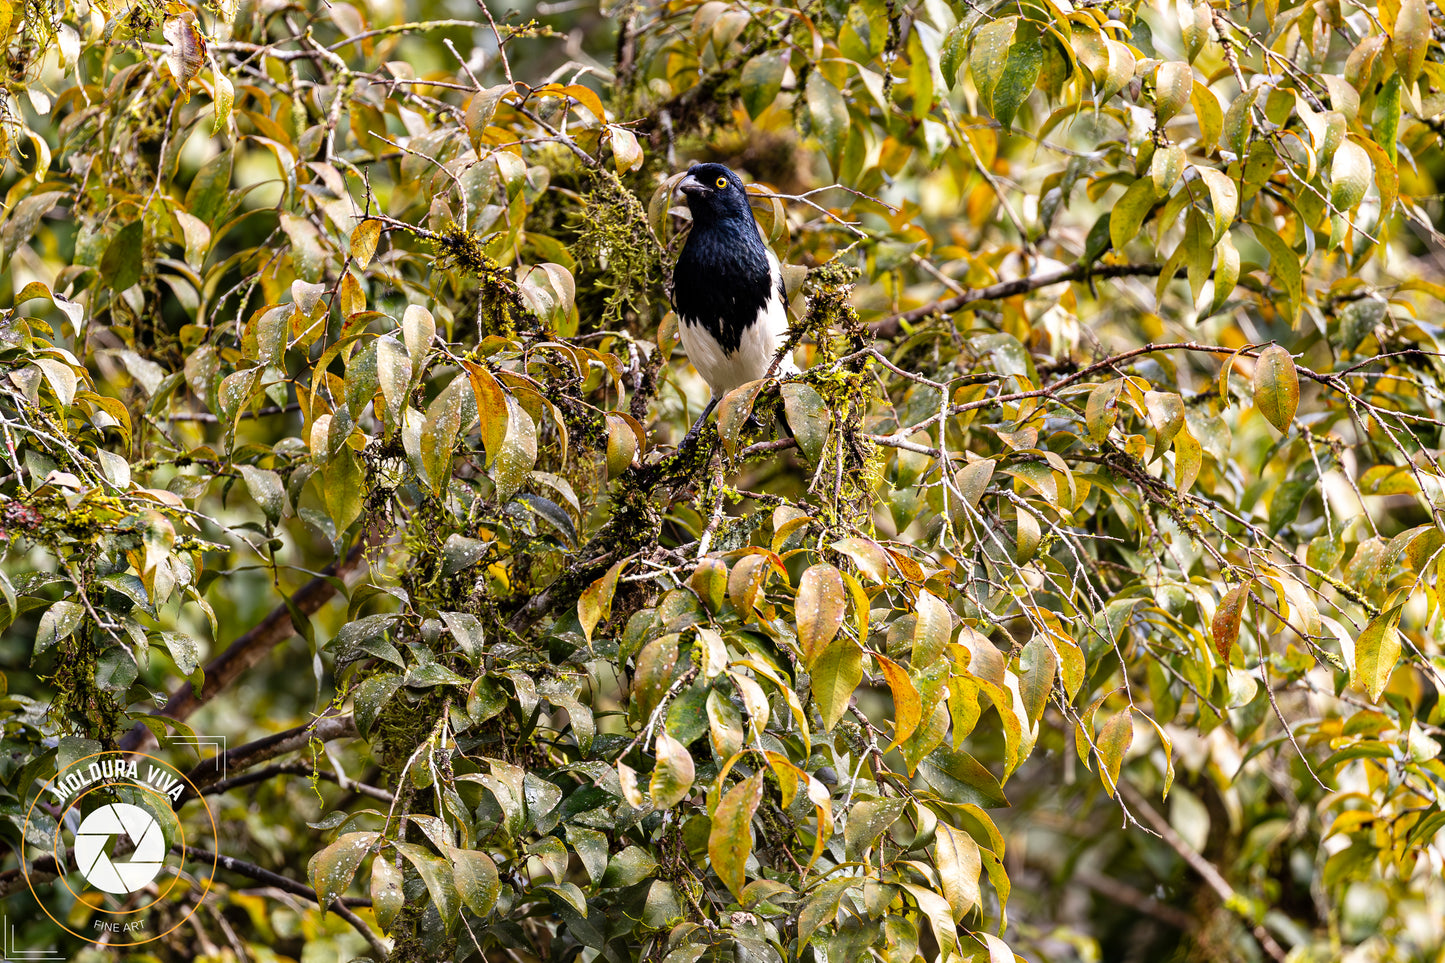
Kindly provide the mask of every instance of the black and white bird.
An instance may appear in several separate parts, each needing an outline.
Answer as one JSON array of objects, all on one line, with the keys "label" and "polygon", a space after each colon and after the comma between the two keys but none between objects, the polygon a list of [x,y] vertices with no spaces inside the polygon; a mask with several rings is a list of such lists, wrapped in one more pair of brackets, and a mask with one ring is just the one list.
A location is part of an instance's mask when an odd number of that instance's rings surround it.
[{"label": "black and white bird", "polygon": [[[779,261],[760,233],[741,179],[721,163],[694,164],[676,187],[685,197],[692,216],[692,227],[674,269],[672,299],[679,321],[680,339],[692,363],[711,389],[711,399],[683,442],[693,440],[723,395],[740,385],[765,377],[787,336],[789,326],[785,293]],[[790,357],[782,357],[774,373],[780,376],[798,373]]]}]

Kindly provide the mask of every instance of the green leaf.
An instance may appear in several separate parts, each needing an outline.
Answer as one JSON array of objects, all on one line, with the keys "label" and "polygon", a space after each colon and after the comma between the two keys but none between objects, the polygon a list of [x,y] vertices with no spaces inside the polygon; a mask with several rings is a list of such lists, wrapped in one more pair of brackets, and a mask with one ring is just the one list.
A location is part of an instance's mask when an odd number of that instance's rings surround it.
[{"label": "green leaf", "polygon": [[135,285],[140,279],[143,265],[144,225],[141,220],[135,220],[123,227],[112,239],[100,261],[100,274],[112,291],[118,294]]},{"label": "green leaf", "polygon": [[1353,682],[1367,691],[1371,702],[1378,702],[1398,665],[1402,649],[1398,625],[1401,617],[1402,605],[1397,605],[1373,618],[1354,642]]},{"label": "green leaf", "polygon": [[85,617],[85,609],[82,604],[66,600],[60,600],[50,605],[41,616],[35,639],[34,654],[39,655],[70,635]]},{"label": "green leaf", "polygon": [[1277,345],[1271,345],[1259,354],[1253,376],[1254,402],[1261,414],[1279,431],[1287,432],[1298,408],[1300,390],[1296,366],[1288,351]]},{"label": "green leaf", "polygon": [[832,415],[830,410],[823,398],[813,387],[805,384],[789,383],[781,387],[788,427],[799,444],[799,449],[810,462],[816,464],[821,457],[828,438]]},{"label": "green leaf", "polygon": [[373,912],[378,924],[384,933],[390,933],[394,922],[405,902],[405,898],[402,887],[403,873],[397,864],[383,852],[373,860],[370,890]]},{"label": "green leaf", "polygon": [[1037,724],[1051,695],[1059,661],[1053,651],[1042,638],[1034,638],[1024,646],[1019,656],[1020,672],[1019,687],[1021,700],[1030,725]]},{"label": "green leaf", "polygon": [[760,769],[730,789],[720,800],[714,813],[708,841],[708,854],[713,870],[736,898],[740,898],[746,881],[745,866],[753,847],[752,820],[761,801],[763,788],[763,770]]},{"label": "green leaf", "polygon": [[637,722],[645,722],[662,699],[671,684],[679,656],[678,633],[673,633],[659,637],[647,644],[637,657],[630,710]]},{"label": "green leaf", "polygon": [[1153,180],[1147,176],[1134,181],[1113,208],[1109,220],[1109,237],[1115,251],[1122,251],[1128,243],[1139,235],[1143,222],[1153,207],[1155,200]]},{"label": "green leaf", "polygon": [[1232,294],[1240,276],[1240,257],[1229,232],[1227,230],[1219,239],[1215,247],[1215,260],[1213,278],[1214,285],[1212,302],[1208,312],[1212,315],[1221,311]]},{"label": "green leaf", "polygon": [[945,37],[940,58],[940,70],[944,80],[950,89],[956,87],[960,69],[963,65],[967,56],[967,45],[969,25],[966,21],[955,24]]},{"label": "green leaf", "polygon": [[1210,216],[1213,232],[1209,243],[1211,247],[1216,244],[1224,233],[1231,225],[1238,214],[1239,198],[1237,186],[1227,174],[1214,168],[1195,166],[1196,170],[1208,189],[1211,198],[1212,212]]},{"label": "green leaf", "polygon": [[1401,0],[1391,35],[1391,46],[1398,72],[1405,85],[1412,85],[1420,73],[1424,64],[1433,25],[1425,0]]},{"label": "green leaf", "polygon": [[951,609],[935,595],[925,589],[919,591],[914,611],[916,616],[913,637],[911,663],[914,670],[919,671],[932,665],[943,653],[951,637],[953,626]]},{"label": "green leaf", "polygon": [[1276,282],[1282,285],[1287,296],[1289,309],[1286,314],[1291,323],[1298,320],[1302,304],[1303,288],[1300,259],[1291,247],[1270,228],[1257,224],[1250,224],[1257,239],[1270,255],[1270,268]]},{"label": "green leaf", "polygon": [[1000,18],[982,26],[975,34],[969,57],[969,66],[984,109],[992,112],[994,91],[1003,75],[1008,60],[1010,47],[1019,22],[1017,15]]},{"label": "green leaf", "polygon": [[1243,158],[1248,148],[1254,125],[1252,109],[1260,88],[1253,87],[1235,98],[1224,113],[1222,125],[1224,143],[1238,158]]},{"label": "green leaf", "polygon": [[832,730],[847,709],[850,699],[862,680],[861,650],[856,642],[849,638],[836,638],[811,667],[811,691],[825,729]]},{"label": "green leaf", "polygon": [[261,508],[267,519],[273,524],[279,521],[286,506],[285,492],[282,480],[279,474],[273,471],[242,464],[236,466],[245,482],[248,492]]},{"label": "green leaf", "polygon": [[456,890],[462,901],[471,912],[480,917],[486,917],[496,905],[500,892],[500,878],[495,864],[489,855],[483,852],[451,847],[449,853]]},{"label": "green leaf", "polygon": [[1010,50],[1006,64],[992,95],[991,104],[994,117],[1006,129],[1011,128],[1017,112],[1034,88],[1038,80],[1044,60],[1043,46],[1035,35],[1016,41]]},{"label": "green leaf", "polygon": [[845,850],[848,857],[853,860],[863,860],[880,836],[899,819],[907,802],[902,797],[893,796],[881,798],[864,798],[856,801],[849,812],[844,832]]},{"label": "green leaf", "polygon": [[323,911],[343,895],[350,886],[363,858],[370,852],[371,847],[381,834],[373,831],[347,833],[311,857],[308,863],[308,878]]},{"label": "green leaf", "polygon": [[1183,400],[1179,394],[1172,392],[1162,392],[1150,390],[1145,392],[1145,404],[1150,424],[1156,433],[1150,461],[1158,459],[1168,447],[1185,423],[1185,410]]},{"label": "green leaf", "polygon": [[828,81],[820,70],[810,70],[805,86],[805,98],[813,130],[836,171],[844,142],[847,138],[849,123],[847,103],[841,91]]},{"label": "green leaf", "polygon": [[450,928],[456,921],[459,914],[458,895],[451,864],[446,860],[433,855],[421,845],[397,841],[391,844],[410,862],[423,881],[434,906],[446,927]]},{"label": "green leaf", "polygon": [[736,455],[743,427],[752,413],[754,401],[764,382],[759,380],[747,383],[726,393],[717,405],[717,430],[724,450],[730,458]]},{"label": "green leaf", "polygon": [[780,93],[790,57],[790,50],[784,48],[766,51],[750,59],[743,67],[739,79],[743,103],[751,118],[755,119],[774,103]]},{"label": "green leaf", "polygon": [[536,426],[531,417],[513,396],[506,394],[507,421],[506,433],[501,443],[492,468],[492,476],[496,489],[496,497],[499,502],[506,502],[517,492],[535,465],[538,456]]},{"label": "green leaf", "polygon": [[1091,441],[1096,445],[1102,444],[1107,438],[1117,418],[1117,400],[1123,385],[1123,379],[1116,378],[1092,388],[1086,403],[1085,418]]}]

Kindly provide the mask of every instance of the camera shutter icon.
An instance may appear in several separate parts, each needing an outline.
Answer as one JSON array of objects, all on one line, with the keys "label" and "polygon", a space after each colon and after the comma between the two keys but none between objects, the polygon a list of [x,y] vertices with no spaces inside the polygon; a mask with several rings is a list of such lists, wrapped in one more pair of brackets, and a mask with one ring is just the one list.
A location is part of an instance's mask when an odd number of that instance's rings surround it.
[{"label": "camera shutter icon", "polygon": [[[116,895],[124,895],[143,888],[157,876],[163,864],[166,848],[164,833],[155,818],[141,807],[126,803],[110,803],[92,812],[83,819],[75,835],[74,853],[77,867],[86,881],[99,890]],[[135,846],[129,857],[113,858],[108,850],[113,851],[112,841],[123,835],[129,837]]]}]

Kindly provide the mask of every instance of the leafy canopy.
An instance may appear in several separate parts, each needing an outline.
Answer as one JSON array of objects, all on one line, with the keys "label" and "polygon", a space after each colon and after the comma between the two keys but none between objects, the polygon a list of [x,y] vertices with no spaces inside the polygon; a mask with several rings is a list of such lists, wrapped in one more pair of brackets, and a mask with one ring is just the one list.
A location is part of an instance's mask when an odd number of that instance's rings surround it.
[{"label": "leafy canopy", "polygon": [[[828,2],[791,8],[718,0],[465,8],[432,2],[0,3],[4,57],[0,425],[5,758],[0,787],[14,843],[38,776],[100,747],[150,745],[184,760],[191,733],[227,735],[243,780],[197,770],[236,857],[194,922],[210,960],[252,949],[407,960],[522,959],[1101,959],[1416,959],[1439,940],[1441,790],[1442,358],[1439,193],[1445,73],[1436,8],[1422,0],[1354,4]],[[686,221],[671,186],[692,159],[723,160],[751,177],[760,227],[784,263],[802,375],[733,391],[698,450],[674,450],[706,391],[681,354],[665,287]],[[47,940],[14,865],[0,874],[9,919]],[[269,871],[298,884],[286,902],[248,894]],[[146,952],[195,959],[180,937]]]}]

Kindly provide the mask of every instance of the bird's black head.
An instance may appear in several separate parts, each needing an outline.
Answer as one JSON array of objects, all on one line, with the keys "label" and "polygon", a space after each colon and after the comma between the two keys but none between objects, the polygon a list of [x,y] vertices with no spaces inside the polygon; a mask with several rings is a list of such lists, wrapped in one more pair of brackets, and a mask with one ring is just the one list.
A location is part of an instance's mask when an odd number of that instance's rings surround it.
[{"label": "bird's black head", "polygon": [[726,166],[715,163],[705,163],[692,166],[676,188],[685,195],[695,225],[730,219],[752,219],[751,209],[745,188],[740,178]]}]

